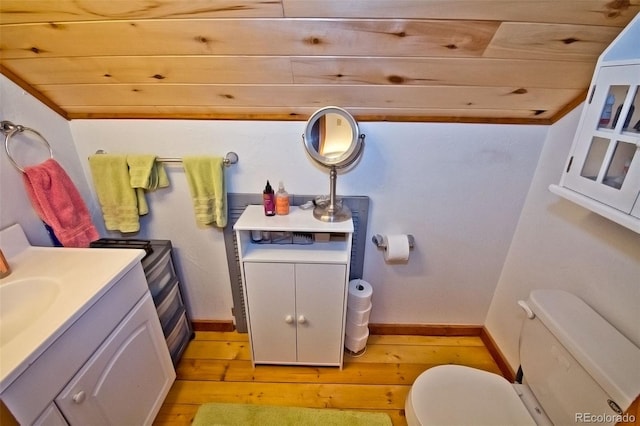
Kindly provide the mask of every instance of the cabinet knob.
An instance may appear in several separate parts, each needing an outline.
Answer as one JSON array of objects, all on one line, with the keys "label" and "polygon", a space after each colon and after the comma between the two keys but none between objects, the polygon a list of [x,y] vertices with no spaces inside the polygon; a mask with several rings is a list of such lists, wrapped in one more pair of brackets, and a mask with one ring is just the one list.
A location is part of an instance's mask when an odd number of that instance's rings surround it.
[{"label": "cabinet knob", "polygon": [[84,391],[81,391],[73,395],[72,399],[76,404],[80,404],[85,401],[86,395]]},{"label": "cabinet knob", "polygon": [[307,322],[307,321],[304,315],[300,315],[298,318],[298,323],[303,324]]},{"label": "cabinet knob", "polygon": [[285,321],[288,325],[289,324],[293,323],[294,320],[292,315],[288,315],[285,317]]}]

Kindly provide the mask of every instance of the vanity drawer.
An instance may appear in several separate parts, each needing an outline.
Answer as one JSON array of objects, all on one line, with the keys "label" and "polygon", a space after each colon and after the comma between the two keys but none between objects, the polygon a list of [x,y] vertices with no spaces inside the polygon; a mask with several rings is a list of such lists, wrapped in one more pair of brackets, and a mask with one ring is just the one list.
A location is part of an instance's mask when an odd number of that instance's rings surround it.
[{"label": "vanity drawer", "polygon": [[176,316],[178,312],[184,312],[184,307],[177,279],[173,279],[171,286],[166,287],[171,290],[170,291],[157,307],[157,311],[163,330],[166,330],[172,319]]},{"label": "vanity drawer", "polygon": [[150,291],[155,301],[159,295],[176,276],[176,275],[171,258],[171,254],[168,250],[162,258],[153,268],[146,272],[147,279]]}]

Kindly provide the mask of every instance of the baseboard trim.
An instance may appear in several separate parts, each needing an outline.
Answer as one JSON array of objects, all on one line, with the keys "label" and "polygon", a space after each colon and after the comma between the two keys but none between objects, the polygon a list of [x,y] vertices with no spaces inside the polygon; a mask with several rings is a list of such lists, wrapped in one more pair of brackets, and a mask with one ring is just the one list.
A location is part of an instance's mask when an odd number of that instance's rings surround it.
[{"label": "baseboard trim", "polygon": [[235,326],[233,321],[221,320],[193,320],[192,325],[194,331],[205,331],[226,332],[230,332],[235,330]]},{"label": "baseboard trim", "polygon": [[506,359],[485,327],[477,325],[442,325],[420,324],[369,324],[370,335],[406,335],[429,336],[471,336],[480,337],[492,357],[496,363],[502,374],[508,381],[513,382],[515,379],[515,374],[507,362]]},{"label": "baseboard trim", "polygon": [[510,382],[514,382],[516,375],[512,368],[510,366],[503,354],[486,328],[487,327],[482,327],[480,337],[483,342],[487,348],[492,357],[498,366],[503,376]]},{"label": "baseboard trim", "polygon": [[428,336],[481,336],[482,330],[482,326],[474,325],[443,325],[421,324],[382,324],[370,323],[368,326],[371,335],[405,335]]}]

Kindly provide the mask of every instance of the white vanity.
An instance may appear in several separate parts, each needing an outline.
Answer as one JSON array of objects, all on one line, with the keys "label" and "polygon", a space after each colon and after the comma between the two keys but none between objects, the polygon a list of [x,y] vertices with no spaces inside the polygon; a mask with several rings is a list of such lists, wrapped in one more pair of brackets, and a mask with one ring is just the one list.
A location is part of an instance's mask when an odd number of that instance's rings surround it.
[{"label": "white vanity", "polygon": [[21,425],[112,425],[129,424],[144,425],[152,423],[175,378],[173,366],[140,261],[145,252],[138,250],[84,249],[33,247],[29,245],[20,227],[16,225],[0,232],[0,245],[12,269],[12,274],[0,281],[0,335],[0,398],[4,406]]},{"label": "white vanity", "polygon": [[[252,354],[253,364],[288,364],[342,366],[344,341],[344,329],[353,228],[353,220],[331,223],[323,222],[314,218],[312,211],[293,207],[288,215],[266,217],[262,205],[249,205],[233,227],[236,233]],[[276,241],[284,235],[291,236],[292,240]],[[325,239],[321,242],[312,239],[317,234]],[[271,242],[265,241],[267,234]],[[259,234],[260,241],[254,241]]]}]

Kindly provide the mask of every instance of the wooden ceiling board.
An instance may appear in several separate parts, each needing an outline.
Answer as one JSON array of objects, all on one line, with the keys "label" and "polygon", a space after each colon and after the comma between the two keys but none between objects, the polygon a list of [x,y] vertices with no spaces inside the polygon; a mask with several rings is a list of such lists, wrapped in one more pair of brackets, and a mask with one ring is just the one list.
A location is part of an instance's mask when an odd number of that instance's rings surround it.
[{"label": "wooden ceiling board", "polygon": [[[339,57],[298,57],[290,59],[294,82],[300,84],[374,84],[378,85],[393,84],[410,85],[509,86],[577,89],[588,86],[594,70],[592,62],[565,62],[538,60],[467,58],[401,58],[393,57],[371,58]],[[553,74],[548,71],[554,69]]]},{"label": "wooden ceiling board", "polygon": [[442,19],[475,20],[527,22],[540,23],[568,23],[588,25],[600,25],[625,27],[640,10],[640,0],[615,0],[611,1],[595,0],[420,0],[283,0],[285,17],[318,17],[367,18]]},{"label": "wooden ceiling board", "polygon": [[281,56],[243,56],[239,57],[219,56],[151,56],[147,57],[129,56],[102,56],[100,57],[83,57],[11,59],[5,60],[5,66],[17,74],[30,76],[30,81],[32,85],[55,84],[103,84],[134,83],[245,84],[293,84],[293,78],[290,58]]},{"label": "wooden ceiling board", "polygon": [[117,20],[195,18],[227,18],[240,17],[244,18],[271,17],[283,17],[283,10],[280,1],[246,0],[190,0],[186,1],[126,0],[3,0],[0,9],[0,25],[9,24]]},{"label": "wooden ceiling board", "polygon": [[395,108],[494,109],[548,110],[553,108],[563,99],[580,95],[581,89],[547,89],[539,88],[526,90],[516,87],[466,87],[432,86],[355,86],[340,85],[336,87],[311,85],[160,85],[98,85],[88,84],[84,85],[49,85],[37,86],[38,90],[63,108],[70,106],[89,105],[93,102],[97,105],[164,105],[185,105],[185,100],[191,105],[243,106],[248,105],[260,107],[321,107],[334,104],[346,107]]},{"label": "wooden ceiling board", "polygon": [[481,56],[500,24],[494,22],[468,21],[361,20],[267,19],[227,19],[205,20],[200,19],[182,20],[121,21],[35,24],[2,27],[1,49],[4,59],[45,57],[102,56],[203,55],[297,55],[403,56]]},{"label": "wooden ceiling board", "polygon": [[554,121],[583,100],[598,56],[640,9],[640,0],[153,0],[1,0],[0,5],[0,69],[2,73],[67,118],[104,118],[285,119],[306,120],[313,111],[327,104],[348,108],[359,120],[543,123]]},{"label": "wooden ceiling board", "polygon": [[549,24],[504,22],[499,27],[493,39],[485,51],[484,57],[532,59],[564,61],[591,61],[595,63],[598,57],[620,32],[619,28],[600,26],[602,27],[567,24]]}]

